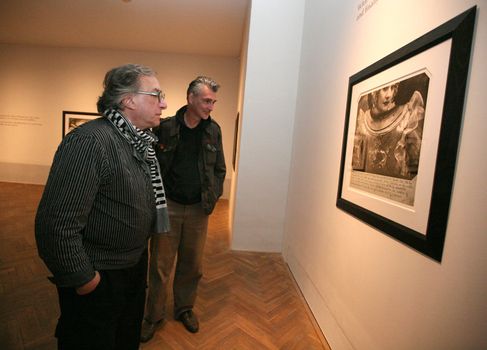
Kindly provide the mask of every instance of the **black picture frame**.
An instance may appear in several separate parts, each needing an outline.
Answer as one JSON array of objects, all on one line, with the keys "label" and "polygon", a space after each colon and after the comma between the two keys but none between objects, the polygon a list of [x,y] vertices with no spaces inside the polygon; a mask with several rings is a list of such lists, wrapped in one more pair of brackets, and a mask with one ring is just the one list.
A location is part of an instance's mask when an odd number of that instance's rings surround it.
[{"label": "black picture frame", "polygon": [[[440,263],[442,258],[461,127],[476,12],[476,7],[474,6],[431,31],[350,77],[349,82],[336,206],[346,212]],[[430,91],[424,93],[424,125],[420,156],[430,157],[430,163],[421,164],[420,158],[418,172],[412,179],[400,180],[405,183],[424,184],[426,195],[421,192],[422,188],[413,188],[423,207],[400,203],[363,190],[366,186],[352,184],[355,175],[367,177],[380,184],[378,180],[390,178],[353,169],[351,160],[356,154],[361,155],[361,149],[356,151],[360,118],[361,109],[358,102],[357,96],[376,90],[392,82],[394,78],[398,81],[409,73],[417,73],[415,63],[427,71],[444,69],[444,79],[441,85],[436,79],[439,74],[432,74]],[[416,227],[415,217],[424,222]],[[437,140],[432,144],[424,141],[429,134],[428,140]]]},{"label": "black picture frame", "polygon": [[76,127],[90,120],[96,119],[96,118],[100,117],[100,114],[91,112],[67,111],[63,111],[62,116],[63,120],[62,137],[64,138],[66,135],[68,133]]},{"label": "black picture frame", "polygon": [[232,160],[232,165],[234,172],[235,170],[236,163],[237,149],[238,133],[239,121],[239,117],[240,113],[238,112],[235,120],[234,131],[233,149]]}]

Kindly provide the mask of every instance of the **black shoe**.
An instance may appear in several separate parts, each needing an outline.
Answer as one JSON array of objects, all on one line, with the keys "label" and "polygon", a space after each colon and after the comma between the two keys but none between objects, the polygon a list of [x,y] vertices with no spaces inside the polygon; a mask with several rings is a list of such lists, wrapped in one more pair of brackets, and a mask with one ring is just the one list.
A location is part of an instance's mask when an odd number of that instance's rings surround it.
[{"label": "black shoe", "polygon": [[156,330],[164,325],[164,320],[161,320],[155,323],[152,323],[144,319],[142,324],[140,342],[144,342],[143,343],[147,342],[151,339],[152,339],[154,335]]},{"label": "black shoe", "polygon": [[189,310],[184,312],[179,316],[178,320],[183,323],[183,324],[188,331],[194,333],[198,332],[199,328],[199,324],[198,320],[196,316],[193,312],[192,310]]}]

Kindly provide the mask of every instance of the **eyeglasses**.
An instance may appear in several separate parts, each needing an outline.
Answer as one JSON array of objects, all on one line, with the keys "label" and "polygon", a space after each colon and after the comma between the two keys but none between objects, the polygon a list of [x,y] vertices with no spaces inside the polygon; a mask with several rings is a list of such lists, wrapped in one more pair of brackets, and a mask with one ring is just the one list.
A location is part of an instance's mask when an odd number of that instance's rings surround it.
[{"label": "eyeglasses", "polygon": [[153,92],[147,91],[135,91],[134,93],[140,94],[149,95],[157,97],[159,102],[162,102],[164,99],[165,101],[165,94],[161,91],[151,91]]}]

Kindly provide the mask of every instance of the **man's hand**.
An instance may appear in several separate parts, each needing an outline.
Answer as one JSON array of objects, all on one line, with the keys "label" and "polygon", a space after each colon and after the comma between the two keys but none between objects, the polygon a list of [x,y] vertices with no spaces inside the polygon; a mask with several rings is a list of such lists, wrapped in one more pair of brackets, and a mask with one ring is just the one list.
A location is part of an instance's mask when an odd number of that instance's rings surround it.
[{"label": "man's hand", "polygon": [[92,280],[81,286],[77,288],[76,289],[77,294],[80,295],[85,295],[90,293],[95,290],[100,281],[100,275],[98,271],[95,271],[95,276]]}]

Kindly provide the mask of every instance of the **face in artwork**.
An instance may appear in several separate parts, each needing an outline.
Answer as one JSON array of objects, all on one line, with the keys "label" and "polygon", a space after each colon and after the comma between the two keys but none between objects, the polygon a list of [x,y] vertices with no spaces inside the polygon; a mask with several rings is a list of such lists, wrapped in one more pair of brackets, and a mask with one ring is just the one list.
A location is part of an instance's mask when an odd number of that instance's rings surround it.
[{"label": "face in artwork", "polygon": [[380,115],[385,113],[393,109],[396,105],[395,101],[395,97],[397,93],[397,84],[393,84],[382,88],[377,91],[373,92],[373,98],[372,115]]}]

